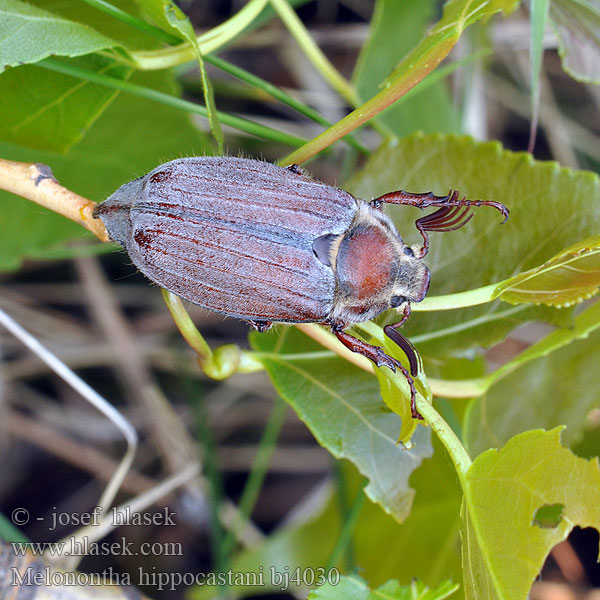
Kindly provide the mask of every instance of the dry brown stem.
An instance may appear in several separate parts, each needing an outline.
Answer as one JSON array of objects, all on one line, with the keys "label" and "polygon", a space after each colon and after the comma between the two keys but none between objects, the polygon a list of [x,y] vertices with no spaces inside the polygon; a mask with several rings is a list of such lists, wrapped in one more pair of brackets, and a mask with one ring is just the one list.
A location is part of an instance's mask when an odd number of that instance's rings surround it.
[{"label": "dry brown stem", "polygon": [[53,176],[49,166],[39,163],[24,163],[0,159],[0,188],[21,196],[64,216],[81,225],[95,235],[102,241],[109,241],[109,237],[101,220],[93,218],[92,211],[97,204],[61,186]]}]

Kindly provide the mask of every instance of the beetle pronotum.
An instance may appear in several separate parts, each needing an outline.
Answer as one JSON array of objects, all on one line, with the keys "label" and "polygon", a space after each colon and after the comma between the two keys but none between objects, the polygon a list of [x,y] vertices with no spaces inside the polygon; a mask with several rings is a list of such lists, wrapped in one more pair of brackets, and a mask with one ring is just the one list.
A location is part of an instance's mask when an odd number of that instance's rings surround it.
[{"label": "beetle pronotum", "polygon": [[[429,289],[430,273],[423,260],[429,249],[428,231],[454,231],[470,221],[472,206],[492,206],[508,218],[508,209],[498,202],[468,200],[451,191],[447,196],[436,196],[431,193],[414,194],[402,191],[391,192],[369,202],[356,198],[344,190],[313,180],[297,165],[285,168],[252,159],[208,156],[179,159],[164,164],[120,188],[93,211],[103,221],[111,237],[126,249],[134,264],[152,281],[193,303],[222,314],[246,320],[260,332],[269,329],[274,322],[327,324],[346,347],[367,357],[377,365],[401,370],[410,384],[412,417],[421,418],[415,407],[416,392],[413,380],[419,369],[418,353],[412,344],[397,331],[410,315],[411,302],[421,302]],[[359,340],[345,331],[349,326],[375,317],[391,307],[402,310],[401,320],[384,328],[386,335],[399,345],[408,357],[410,373],[401,363],[378,347]],[[415,224],[424,241],[422,247],[406,245],[390,219],[381,210],[385,203],[438,208],[435,212],[418,219]]]}]

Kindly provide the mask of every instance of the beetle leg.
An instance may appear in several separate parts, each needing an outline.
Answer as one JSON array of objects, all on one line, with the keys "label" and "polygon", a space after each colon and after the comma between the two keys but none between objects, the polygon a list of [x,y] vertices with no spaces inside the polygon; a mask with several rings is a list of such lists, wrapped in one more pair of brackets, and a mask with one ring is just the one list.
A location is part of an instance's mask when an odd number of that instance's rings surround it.
[{"label": "beetle leg", "polygon": [[337,327],[333,327],[333,331],[337,338],[349,349],[366,357],[375,363],[379,367],[386,366],[395,372],[397,367],[401,367],[399,361],[387,355],[381,347],[372,345],[357,338]]},{"label": "beetle leg", "polygon": [[378,367],[385,366],[389,367],[395,373],[397,368],[401,370],[409,385],[411,397],[411,414],[413,418],[422,420],[423,418],[416,408],[416,390],[413,379],[405,367],[398,361],[394,358],[387,355],[382,348],[363,341],[343,331],[340,326],[333,326],[332,330],[340,342],[349,349],[364,356],[374,362]]},{"label": "beetle leg", "polygon": [[395,329],[401,327],[404,323],[409,317],[411,313],[411,307],[410,302],[406,301],[404,304],[403,313],[402,319],[398,322],[394,324],[388,326]]},{"label": "beetle leg", "polygon": [[272,327],[272,321],[250,320],[246,321],[255,329],[260,332],[264,332],[268,330]]},{"label": "beetle leg", "polygon": [[460,199],[458,190],[450,190],[449,194],[445,196],[437,196],[430,192],[422,193],[411,193],[403,191],[396,191],[385,194],[375,199],[371,203],[376,207],[382,203],[387,203],[401,205],[411,205],[422,209],[432,206],[491,206],[499,211],[504,217],[504,223],[508,219],[509,212],[505,205],[501,203],[492,201],[470,200],[464,198]]},{"label": "beetle leg", "polygon": [[306,170],[299,165],[294,163],[286,167],[288,170],[295,174],[299,175],[306,176],[307,174]]},{"label": "beetle leg", "polygon": [[402,191],[391,192],[373,200],[370,204],[378,209],[384,203],[415,206],[422,209],[432,206],[442,207],[433,213],[417,220],[416,225],[424,240],[424,244],[421,250],[419,258],[423,258],[428,253],[429,241],[426,231],[453,231],[467,224],[473,215],[468,213],[471,207],[478,206],[490,206],[498,210],[504,217],[503,224],[507,220],[509,212],[505,205],[497,202],[461,199],[457,190],[451,191],[445,196],[435,196],[431,192],[415,194]]},{"label": "beetle leg", "polygon": [[413,379],[407,370],[403,365],[399,364],[399,367],[409,385],[411,397],[410,405],[411,409],[411,415],[413,419],[424,420],[424,418],[418,411],[416,407],[416,390]]}]

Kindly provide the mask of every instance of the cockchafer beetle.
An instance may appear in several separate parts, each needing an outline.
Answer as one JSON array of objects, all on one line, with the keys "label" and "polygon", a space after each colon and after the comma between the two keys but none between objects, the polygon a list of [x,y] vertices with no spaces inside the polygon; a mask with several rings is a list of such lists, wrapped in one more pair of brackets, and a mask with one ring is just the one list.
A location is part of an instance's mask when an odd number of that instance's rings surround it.
[{"label": "cockchafer beetle", "polygon": [[[446,197],[427,193],[391,192],[369,202],[356,198],[345,191],[310,178],[300,166],[280,167],[266,162],[243,158],[207,156],[175,159],[124,185],[95,208],[94,215],[102,220],[111,237],[126,249],[132,261],[150,280],[197,305],[228,316],[246,320],[260,332],[269,329],[274,322],[327,324],[346,347],[369,358],[378,366],[400,369],[410,384],[412,417],[422,418],[416,410],[414,378],[419,372],[418,352],[410,342],[396,331],[410,315],[411,302],[422,302],[429,288],[430,272],[422,260],[429,249],[428,231],[455,231],[472,219],[472,206],[493,206],[508,218],[508,209],[498,202],[466,200],[453,190]],[[377,347],[356,338],[345,331],[351,325],[371,319],[391,307],[402,310],[401,320],[384,328],[386,335],[399,345],[408,357],[410,373],[400,362]],[[439,208],[414,223],[424,239],[423,246],[406,246],[389,217],[381,211],[384,203]]]}]

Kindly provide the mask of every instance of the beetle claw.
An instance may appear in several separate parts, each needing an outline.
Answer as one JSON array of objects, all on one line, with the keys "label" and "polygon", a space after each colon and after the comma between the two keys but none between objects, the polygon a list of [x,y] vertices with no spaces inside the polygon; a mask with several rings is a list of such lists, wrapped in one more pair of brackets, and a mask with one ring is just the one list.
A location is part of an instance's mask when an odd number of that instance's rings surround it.
[{"label": "beetle claw", "polygon": [[299,165],[294,163],[295,164],[288,165],[286,168],[291,172],[297,175],[303,176],[307,176],[307,174],[306,170]]},{"label": "beetle claw", "polygon": [[400,363],[395,359],[386,354],[384,350],[380,347],[374,346],[376,350],[376,354],[375,358],[372,358],[373,362],[379,367],[383,367],[384,366],[388,367],[391,371],[395,373]]},{"label": "beetle claw", "polygon": [[247,322],[256,330],[262,333],[263,332],[268,331],[272,326],[272,321],[256,320],[248,320]]}]

